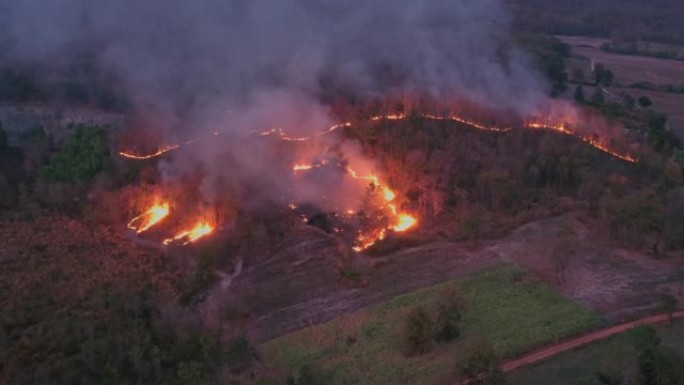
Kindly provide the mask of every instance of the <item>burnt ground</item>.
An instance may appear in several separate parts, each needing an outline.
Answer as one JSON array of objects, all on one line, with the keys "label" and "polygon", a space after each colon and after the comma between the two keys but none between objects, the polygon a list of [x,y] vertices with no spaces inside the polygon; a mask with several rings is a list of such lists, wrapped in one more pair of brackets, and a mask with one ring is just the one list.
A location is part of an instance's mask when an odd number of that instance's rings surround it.
[{"label": "burnt ground", "polygon": [[[610,321],[627,320],[657,310],[661,292],[667,290],[678,296],[675,259],[657,259],[652,256],[619,248],[589,219],[574,213],[525,224],[504,239],[482,242],[474,248],[472,244],[445,242],[437,242],[405,249],[380,258],[360,255],[343,257],[335,239],[311,227],[304,226],[296,236],[281,244],[270,257],[252,265],[246,260],[230,273],[221,273],[223,280],[210,290],[198,306],[207,322],[245,326],[252,339],[261,341],[314,324],[324,322],[335,317],[388,299],[397,295],[451,279],[502,263],[519,264],[568,296],[597,311]],[[557,273],[559,255],[565,257],[564,281]]]},{"label": "burnt ground", "polygon": [[[624,321],[657,309],[661,293],[668,291],[678,296],[677,263],[675,258],[659,258],[639,252],[624,249],[615,245],[601,228],[590,219],[572,213],[557,217],[535,222],[522,226],[505,239],[485,247],[485,253],[493,253],[504,261],[516,262],[537,275],[549,284],[568,296],[604,315],[609,321]],[[567,260],[564,279],[559,277],[556,268],[559,254]],[[558,233],[570,229],[569,235],[563,236]]]}]

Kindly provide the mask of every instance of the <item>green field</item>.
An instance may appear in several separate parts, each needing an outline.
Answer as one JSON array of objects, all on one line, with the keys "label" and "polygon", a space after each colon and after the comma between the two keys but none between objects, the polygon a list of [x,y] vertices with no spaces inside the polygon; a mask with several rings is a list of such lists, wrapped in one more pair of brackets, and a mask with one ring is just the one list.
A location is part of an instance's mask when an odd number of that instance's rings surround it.
[{"label": "green field", "polygon": [[270,341],[260,347],[265,357],[292,368],[307,366],[319,372],[326,384],[428,384],[445,383],[454,373],[454,365],[458,349],[458,342],[439,345],[430,353],[417,357],[407,357],[402,352],[401,330],[407,312],[418,305],[430,310],[434,308],[440,293],[457,286],[466,299],[467,307],[461,324],[462,334],[460,340],[472,336],[483,336],[491,340],[500,356],[509,357],[531,349],[598,326],[601,322],[598,315],[563,297],[541,282],[515,267],[504,266],[476,274],[463,279],[444,283],[399,296],[381,305],[337,318],[327,323],[310,327]]},{"label": "green field", "polygon": [[[613,337],[576,350],[566,352],[532,366],[519,369],[507,375],[507,385],[534,385],[543,383],[561,385],[601,385],[596,379],[596,371],[607,368],[624,368],[626,375],[636,370],[636,352],[632,346],[632,338],[629,331]],[[684,354],[684,324],[676,323],[671,326],[655,326],[663,345]]]}]

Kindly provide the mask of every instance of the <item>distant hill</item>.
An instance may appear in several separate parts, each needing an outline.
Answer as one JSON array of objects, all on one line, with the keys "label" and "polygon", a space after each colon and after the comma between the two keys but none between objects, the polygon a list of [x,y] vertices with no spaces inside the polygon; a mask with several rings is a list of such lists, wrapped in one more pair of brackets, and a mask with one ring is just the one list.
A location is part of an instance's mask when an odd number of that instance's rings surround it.
[{"label": "distant hill", "polygon": [[628,39],[641,39],[671,43],[684,44],[684,2],[680,0],[515,0],[504,0],[514,13],[514,24],[517,29],[530,32],[537,32],[558,35],[574,35],[595,36]]}]

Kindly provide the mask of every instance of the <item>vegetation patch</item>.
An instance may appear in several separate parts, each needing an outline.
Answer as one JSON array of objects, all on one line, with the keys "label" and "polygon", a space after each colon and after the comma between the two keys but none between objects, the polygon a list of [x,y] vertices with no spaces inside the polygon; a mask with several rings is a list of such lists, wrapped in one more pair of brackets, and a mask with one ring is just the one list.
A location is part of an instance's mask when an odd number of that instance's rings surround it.
[{"label": "vegetation patch", "polygon": [[[327,323],[310,327],[265,343],[261,348],[267,359],[274,359],[296,370],[301,367],[317,368],[325,384],[437,383],[456,374],[458,353],[462,339],[479,336],[491,341],[498,357],[508,357],[595,327],[601,323],[596,314],[561,296],[542,283],[515,267],[503,266],[462,279],[444,283],[399,296],[382,305],[337,318]],[[407,322],[420,309],[437,320],[445,293],[456,289],[464,296],[465,303],[460,325],[460,335],[455,341],[439,343],[429,353],[407,355],[405,341]]]},{"label": "vegetation patch", "polygon": [[[642,384],[680,384],[684,378],[684,325],[643,326],[576,350],[565,352],[538,364],[513,371],[507,375],[507,384],[512,385],[542,384],[571,385]],[[654,371],[659,374],[654,376]]]}]

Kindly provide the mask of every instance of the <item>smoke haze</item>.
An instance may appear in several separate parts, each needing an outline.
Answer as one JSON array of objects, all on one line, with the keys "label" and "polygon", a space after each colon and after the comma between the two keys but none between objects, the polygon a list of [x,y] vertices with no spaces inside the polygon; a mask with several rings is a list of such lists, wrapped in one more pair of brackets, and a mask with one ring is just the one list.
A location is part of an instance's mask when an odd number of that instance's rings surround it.
[{"label": "smoke haze", "polygon": [[[409,0],[209,0],[192,2],[183,0],[64,0],[58,1],[10,0],[2,7],[7,59],[33,63],[66,63],[86,53],[95,57],[98,65],[116,74],[138,111],[153,111],[163,125],[186,137],[218,131],[223,133],[220,138],[201,145],[202,149],[190,156],[211,170],[203,186],[207,193],[225,176],[239,184],[241,179],[259,177],[263,189],[293,190],[291,176],[283,176],[274,165],[298,161],[302,150],[276,156],[269,143],[258,142],[252,134],[275,126],[292,135],[311,135],[335,123],[328,106],[321,102],[325,87],[348,89],[361,96],[376,97],[391,92],[408,92],[446,98],[465,97],[477,103],[525,112],[544,98],[539,81],[523,56],[513,48],[502,45],[510,23],[500,0],[421,1]],[[295,194],[312,199],[331,189],[329,178],[319,178],[320,183],[308,183],[306,189]],[[327,138],[315,145],[317,151],[336,146],[340,148],[337,138]]]}]

